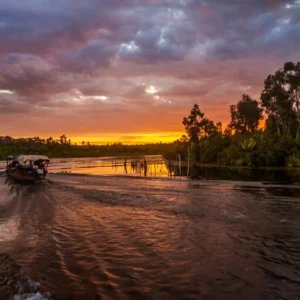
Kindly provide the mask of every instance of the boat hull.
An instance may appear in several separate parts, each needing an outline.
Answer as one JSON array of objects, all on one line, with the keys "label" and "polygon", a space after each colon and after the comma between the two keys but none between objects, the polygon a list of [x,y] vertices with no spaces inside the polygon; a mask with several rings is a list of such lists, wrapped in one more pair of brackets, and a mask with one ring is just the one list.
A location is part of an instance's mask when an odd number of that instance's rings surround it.
[{"label": "boat hull", "polygon": [[6,171],[6,175],[10,178],[18,181],[25,182],[29,182],[33,183],[43,179],[45,178],[45,176],[37,173],[38,172],[33,172],[29,173],[25,171],[21,170],[15,170],[9,169]]}]

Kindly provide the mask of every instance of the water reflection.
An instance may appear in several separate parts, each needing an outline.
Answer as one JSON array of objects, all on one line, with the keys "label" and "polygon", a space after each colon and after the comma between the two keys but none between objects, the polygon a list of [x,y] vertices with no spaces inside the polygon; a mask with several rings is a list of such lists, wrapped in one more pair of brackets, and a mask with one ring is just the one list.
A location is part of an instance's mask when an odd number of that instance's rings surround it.
[{"label": "water reflection", "polygon": [[158,156],[127,157],[111,157],[97,158],[75,159],[52,159],[49,168],[49,173],[73,173],[77,174],[100,175],[120,175],[143,176],[167,177],[171,175],[165,162],[161,156],[157,155]]},{"label": "water reflection", "polygon": [[[224,180],[239,181],[258,181],[267,183],[280,184],[300,184],[300,169],[292,169],[288,170],[278,169],[267,169],[269,168],[261,169],[242,168],[232,167],[227,167],[205,166],[200,167],[192,167],[190,171],[190,177],[193,179]],[[167,165],[170,170],[170,172],[174,174],[174,176],[180,176],[180,172],[187,175],[188,169],[187,167],[183,167],[179,170],[178,166],[170,164],[171,165]]]},{"label": "water reflection", "polygon": [[[180,161],[167,161],[160,155],[145,155],[147,156],[123,157],[80,158],[52,159],[49,168],[49,173],[69,173],[95,175],[121,175],[151,177],[187,177],[193,179],[231,180],[236,181],[259,181],[267,183],[272,183],[289,184],[300,183],[300,169],[292,169],[288,170],[276,169],[257,169],[230,167],[204,166],[201,167],[182,165]],[[5,166],[4,162],[0,162],[0,169]]]}]

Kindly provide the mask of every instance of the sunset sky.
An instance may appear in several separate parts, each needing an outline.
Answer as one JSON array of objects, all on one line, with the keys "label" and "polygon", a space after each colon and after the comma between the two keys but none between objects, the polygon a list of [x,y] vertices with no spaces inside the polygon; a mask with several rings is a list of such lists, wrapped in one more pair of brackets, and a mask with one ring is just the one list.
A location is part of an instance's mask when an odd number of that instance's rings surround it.
[{"label": "sunset sky", "polygon": [[196,102],[207,117],[225,124],[229,122],[229,105],[237,102],[244,92],[258,100],[266,76],[282,67],[285,62],[290,60],[295,62],[300,60],[300,1],[267,0],[66,0],[0,0],[0,135],[21,136],[59,137],[62,133],[74,141],[139,143],[176,140],[183,132],[182,119]]}]

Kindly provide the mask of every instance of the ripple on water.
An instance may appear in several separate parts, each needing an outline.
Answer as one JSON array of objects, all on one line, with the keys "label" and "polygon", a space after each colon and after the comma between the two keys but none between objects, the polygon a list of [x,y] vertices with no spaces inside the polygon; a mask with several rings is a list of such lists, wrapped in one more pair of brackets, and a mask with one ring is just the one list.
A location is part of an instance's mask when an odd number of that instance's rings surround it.
[{"label": "ripple on water", "polygon": [[[217,186],[206,183],[195,188],[186,183],[137,179],[59,176],[54,176],[52,185],[44,188],[20,189],[11,199],[3,203],[2,224],[10,224],[5,236],[18,231],[10,238],[0,241],[1,245],[11,246],[12,255],[25,270],[48,290],[55,291],[58,299],[138,299],[179,299],[262,299],[296,299],[300,289],[299,215],[300,200],[292,194],[263,188],[236,188],[231,184]],[[18,290],[12,286],[11,295],[18,295]],[[32,296],[39,297],[38,291],[29,290]],[[10,223],[15,217],[19,224]]]},{"label": "ripple on water", "polygon": [[40,285],[24,274],[20,266],[17,265],[14,260],[7,255],[0,253],[0,291],[1,299],[28,300],[48,300],[52,299],[51,293],[42,293],[40,290]]}]

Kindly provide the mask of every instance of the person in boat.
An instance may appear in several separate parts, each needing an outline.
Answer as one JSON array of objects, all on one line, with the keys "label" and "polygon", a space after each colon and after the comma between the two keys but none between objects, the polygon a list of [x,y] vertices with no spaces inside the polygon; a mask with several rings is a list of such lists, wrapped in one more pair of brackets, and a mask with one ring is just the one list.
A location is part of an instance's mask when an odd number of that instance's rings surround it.
[{"label": "person in boat", "polygon": [[[14,179],[22,181],[31,182],[35,182],[45,178],[47,172],[47,168],[49,161],[48,157],[39,155],[23,155],[25,156],[11,157],[11,156],[7,158],[7,161],[12,160],[15,162],[13,163],[11,162],[7,167],[6,172],[7,176]],[[10,166],[15,166],[15,169]]]},{"label": "person in boat", "polygon": [[46,172],[44,163],[42,163],[38,165],[38,170],[42,170],[44,176],[45,176],[47,172]]},{"label": "person in boat", "polygon": [[12,159],[14,160],[7,166],[10,168],[16,168],[19,164],[19,163],[16,159]]}]

